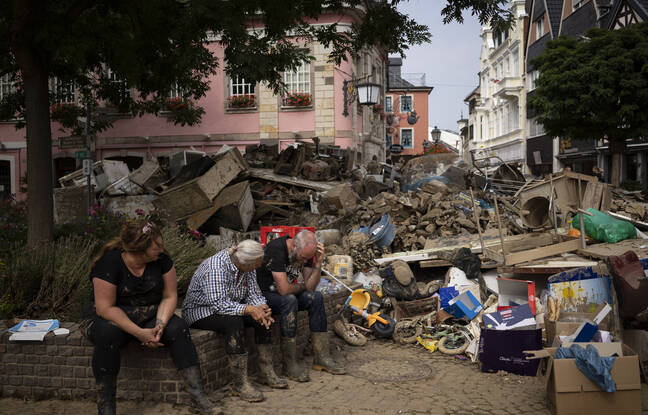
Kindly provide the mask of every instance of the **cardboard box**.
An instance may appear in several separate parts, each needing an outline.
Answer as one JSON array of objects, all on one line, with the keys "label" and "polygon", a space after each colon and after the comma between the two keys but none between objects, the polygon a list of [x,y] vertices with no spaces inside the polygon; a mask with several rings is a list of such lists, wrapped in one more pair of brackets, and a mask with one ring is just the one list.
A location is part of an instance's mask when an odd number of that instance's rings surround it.
[{"label": "cardboard box", "polygon": [[537,328],[537,324],[532,312],[528,303],[520,306],[483,315],[482,318],[484,325],[487,329],[502,330],[533,330]]},{"label": "cardboard box", "polygon": [[[548,345],[552,345],[556,336],[561,336],[573,334],[579,327],[583,321],[588,320],[592,321],[605,305],[603,304],[591,313],[573,312],[561,312],[558,321],[551,321],[545,318],[546,342]],[[604,330],[608,331],[610,327],[610,314],[603,319],[599,325],[599,330]]]},{"label": "cardboard box", "polygon": [[516,374],[528,376],[536,376],[540,361],[537,359],[530,360],[526,358],[524,350],[536,350],[542,347],[542,329],[530,330],[505,330],[507,331],[482,329],[479,344],[479,358],[482,372],[495,372],[502,370]]},{"label": "cardboard box", "polygon": [[[553,413],[557,415],[603,414],[608,415],[614,414],[635,415],[641,415],[641,387],[638,357],[634,351],[627,346],[620,343],[577,343],[584,347],[590,344],[597,348],[601,356],[619,355],[614,362],[611,372],[617,390],[614,394],[606,392],[584,375],[577,367],[574,359],[553,359],[556,348],[545,349],[549,355],[548,367],[546,375],[547,397],[553,408]],[[566,348],[571,344],[565,344]]]},{"label": "cardboard box", "polygon": [[534,316],[536,314],[535,295],[535,282],[526,280],[522,280],[497,278],[499,302],[498,306],[498,310],[504,310],[513,307],[528,303]]},{"label": "cardboard box", "polygon": [[482,305],[469,290],[451,299],[448,304],[450,304],[444,310],[457,318],[466,318],[471,321],[483,308]]}]

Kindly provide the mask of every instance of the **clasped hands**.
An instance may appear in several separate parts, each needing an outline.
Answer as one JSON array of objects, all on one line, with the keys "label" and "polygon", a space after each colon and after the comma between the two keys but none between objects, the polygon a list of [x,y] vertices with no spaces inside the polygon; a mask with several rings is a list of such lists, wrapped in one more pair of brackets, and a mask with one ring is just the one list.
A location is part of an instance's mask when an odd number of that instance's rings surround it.
[{"label": "clasped hands", "polygon": [[142,345],[151,348],[156,348],[165,346],[160,341],[164,330],[165,324],[161,320],[157,319],[155,327],[151,328],[142,328],[139,335],[137,335],[138,340],[140,340]]},{"label": "clasped hands", "polygon": [[276,321],[271,317],[272,312],[271,308],[266,304],[256,306],[250,305],[246,306],[244,313],[252,318],[267,329],[269,329],[270,325]]}]

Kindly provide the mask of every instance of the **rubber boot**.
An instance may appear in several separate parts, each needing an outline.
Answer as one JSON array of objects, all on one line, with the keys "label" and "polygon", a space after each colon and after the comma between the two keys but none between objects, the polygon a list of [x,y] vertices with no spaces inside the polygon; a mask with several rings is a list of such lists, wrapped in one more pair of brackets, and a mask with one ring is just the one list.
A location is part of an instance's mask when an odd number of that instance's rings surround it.
[{"label": "rubber boot", "polygon": [[259,357],[259,364],[260,378],[261,382],[275,389],[288,389],[288,384],[286,380],[277,376],[274,370],[272,355],[272,344],[259,344],[257,346]]},{"label": "rubber boot", "polygon": [[214,415],[220,413],[219,407],[206,396],[203,389],[200,367],[198,364],[181,370],[179,370],[184,380],[184,385],[185,389],[191,396],[195,406],[199,408],[203,414]]},{"label": "rubber boot", "polygon": [[247,352],[242,354],[234,354],[228,355],[233,376],[234,381],[233,384],[233,393],[237,395],[242,399],[249,402],[261,402],[264,398],[262,392],[253,387],[248,378],[248,356]]},{"label": "rubber boot", "polygon": [[97,388],[97,403],[98,415],[116,415],[116,376],[105,376],[107,377],[97,378],[96,382]]},{"label": "rubber boot", "polygon": [[299,382],[306,382],[310,381],[308,373],[302,369],[297,361],[297,357],[296,338],[282,337],[282,350],[284,361],[284,371],[288,379]]},{"label": "rubber boot", "polygon": [[313,363],[313,370],[326,371],[335,375],[341,375],[346,373],[344,367],[334,362],[330,355],[328,332],[311,332],[314,356]]}]

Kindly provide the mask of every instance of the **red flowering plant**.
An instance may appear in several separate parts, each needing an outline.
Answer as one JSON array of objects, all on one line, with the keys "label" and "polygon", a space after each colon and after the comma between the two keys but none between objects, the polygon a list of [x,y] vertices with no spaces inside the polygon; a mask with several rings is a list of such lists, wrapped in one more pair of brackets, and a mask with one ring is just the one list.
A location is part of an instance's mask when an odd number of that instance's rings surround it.
[{"label": "red flowering plant", "polygon": [[228,99],[228,104],[229,108],[252,108],[256,106],[256,99],[255,95],[245,94],[247,95],[239,95],[233,96]]},{"label": "red flowering plant", "polygon": [[284,106],[300,107],[311,106],[312,102],[310,93],[292,92],[287,94],[284,98]]},{"label": "red flowering plant", "polygon": [[170,118],[175,125],[180,124],[181,126],[190,125],[194,125],[201,117],[205,112],[203,108],[195,106],[192,100],[175,96],[174,98],[167,98],[162,109],[170,113]]}]

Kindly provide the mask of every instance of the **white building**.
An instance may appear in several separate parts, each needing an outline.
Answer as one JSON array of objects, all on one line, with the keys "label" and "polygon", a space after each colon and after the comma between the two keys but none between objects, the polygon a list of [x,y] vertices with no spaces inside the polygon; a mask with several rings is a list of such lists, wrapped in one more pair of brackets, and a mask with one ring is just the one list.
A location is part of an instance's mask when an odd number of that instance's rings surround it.
[{"label": "white building", "polygon": [[473,129],[468,147],[474,158],[492,155],[500,157],[504,162],[520,162],[524,165],[526,151],[525,146],[526,95],[524,89],[525,76],[523,55],[524,51],[524,33],[527,17],[524,0],[512,0],[509,6],[515,17],[513,26],[505,32],[499,32],[488,26],[483,27],[481,31],[482,47],[480,57],[480,86],[478,95],[474,91],[472,95],[478,96],[478,101],[469,116],[469,123]]}]

